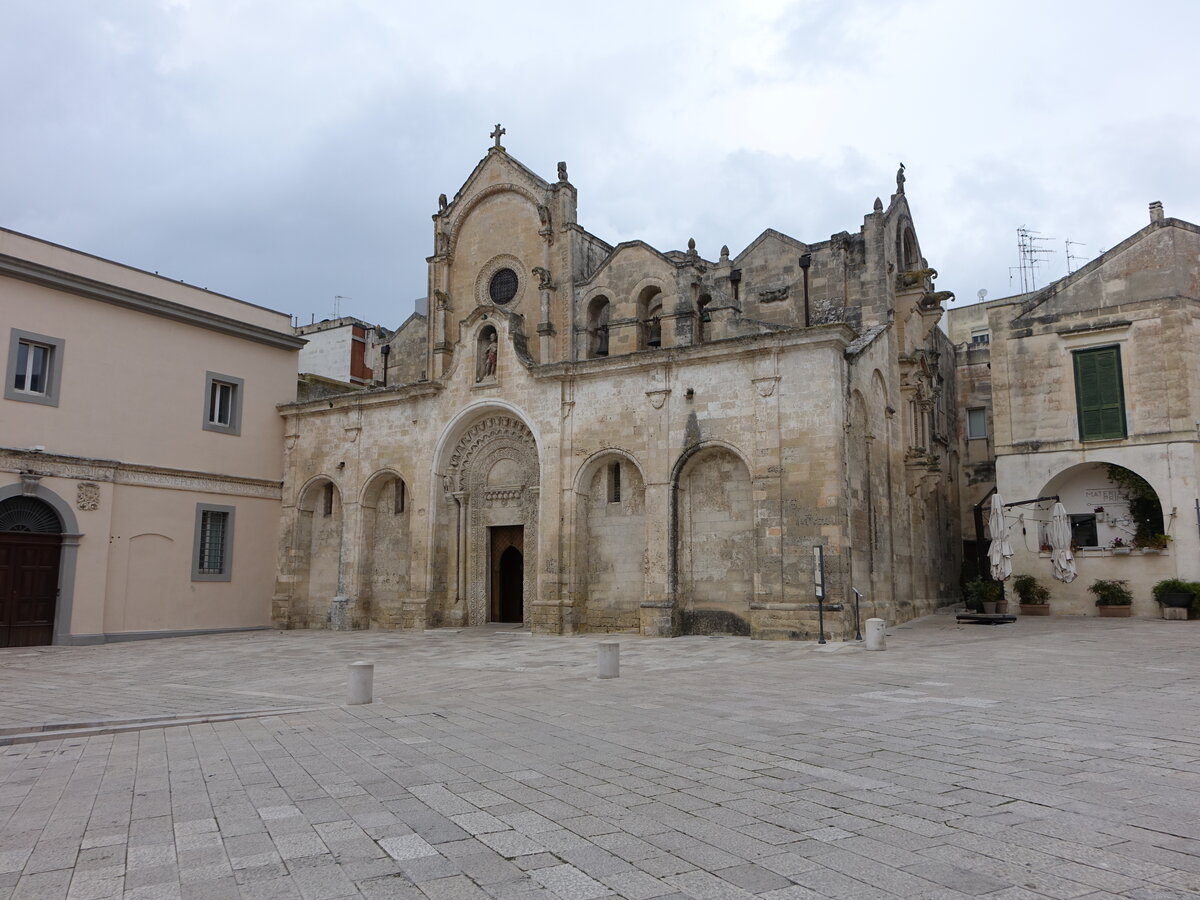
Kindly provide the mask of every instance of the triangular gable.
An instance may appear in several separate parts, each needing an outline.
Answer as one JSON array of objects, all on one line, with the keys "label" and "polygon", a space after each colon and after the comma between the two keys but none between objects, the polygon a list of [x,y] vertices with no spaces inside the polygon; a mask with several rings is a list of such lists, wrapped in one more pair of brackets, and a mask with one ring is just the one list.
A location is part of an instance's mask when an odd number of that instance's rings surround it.
[{"label": "triangular gable", "polygon": [[489,151],[487,155],[481,159],[455,194],[451,206],[464,196],[474,192],[476,185],[483,180],[483,173],[489,168],[495,166],[504,166],[514,168],[528,183],[528,187],[540,192],[546,192],[552,185],[514,157],[510,156],[506,151]]},{"label": "triangular gable", "polygon": [[[1123,264],[1120,259],[1126,252],[1167,228],[1178,228],[1196,235],[1200,235],[1200,227],[1180,219],[1166,219],[1159,223],[1150,223],[1072,273],[1051,283],[1043,288],[1025,295],[1026,299],[1019,301],[1019,311],[1012,321],[1016,323],[1036,310],[1040,316],[1054,314],[1055,301],[1086,281],[1100,275],[1102,270],[1109,268],[1121,270]],[[1094,308],[1099,308],[1104,305],[1102,296],[1098,296]],[[1140,267],[1130,267],[1128,271],[1132,273]],[[1147,297],[1143,299],[1162,299]]]},{"label": "triangular gable", "polygon": [[673,268],[677,265],[663,253],[642,240],[632,240],[617,244],[600,264],[590,277],[580,282],[581,285],[596,281],[608,265],[616,259],[618,255],[625,251],[640,248],[661,260],[664,264]]},{"label": "triangular gable", "polygon": [[804,243],[772,228],[767,228],[734,258],[733,265],[738,266],[764,243],[769,240],[775,240],[788,245],[801,252],[809,251],[816,245]]}]

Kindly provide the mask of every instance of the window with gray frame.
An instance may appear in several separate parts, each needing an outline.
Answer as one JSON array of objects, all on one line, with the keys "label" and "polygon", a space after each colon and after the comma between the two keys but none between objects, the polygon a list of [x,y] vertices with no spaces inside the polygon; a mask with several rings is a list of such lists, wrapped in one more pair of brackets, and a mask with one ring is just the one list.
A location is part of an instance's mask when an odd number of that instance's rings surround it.
[{"label": "window with gray frame", "polygon": [[205,430],[235,435],[240,435],[241,414],[244,386],[243,379],[217,373],[211,371],[206,373],[205,404],[203,426]]},{"label": "window with gray frame", "polygon": [[4,395],[7,399],[53,406],[58,406],[62,363],[65,340],[11,328]]},{"label": "window with gray frame", "polygon": [[967,411],[967,435],[968,439],[978,439],[987,437],[987,421],[986,408],[969,408]]},{"label": "window with gray frame", "polygon": [[235,507],[209,504],[197,504],[196,512],[192,575],[191,581],[231,581],[232,545]]}]

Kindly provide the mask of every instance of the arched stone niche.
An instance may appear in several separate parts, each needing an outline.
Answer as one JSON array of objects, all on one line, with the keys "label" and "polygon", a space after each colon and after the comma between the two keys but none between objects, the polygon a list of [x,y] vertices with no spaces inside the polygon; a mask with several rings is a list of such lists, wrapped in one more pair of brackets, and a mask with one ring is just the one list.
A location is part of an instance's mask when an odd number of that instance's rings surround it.
[{"label": "arched stone niche", "polygon": [[358,602],[364,616],[368,616],[371,623],[382,628],[404,627],[404,602],[410,595],[411,526],[410,521],[410,504],[411,490],[405,480],[394,470],[383,470],[370,477],[363,491],[361,502],[362,535],[359,560],[360,570]]},{"label": "arched stone niche", "polygon": [[675,580],[683,633],[724,633],[750,635],[750,612],[758,554],[750,473],[742,458],[724,446],[710,445],[692,454],[678,471],[675,492],[676,542],[675,551]]},{"label": "arched stone niche", "polygon": [[536,443],[527,425],[509,414],[492,414],[472,424],[457,441],[444,466],[442,515],[448,527],[438,529],[435,540],[445,544],[434,553],[446,559],[455,574],[446,590],[443,608],[433,619],[445,624],[480,625],[490,620],[492,578],[491,539],[495,529],[521,529],[523,534],[523,622],[530,625],[532,604],[537,599],[538,525],[540,466]]},{"label": "arched stone niche", "polygon": [[574,602],[578,628],[591,632],[638,632],[640,605],[644,598],[647,548],[645,517],[645,488],[641,470],[632,457],[611,449],[590,460],[581,471],[577,489],[576,562],[574,572]]},{"label": "arched stone niche", "polygon": [[337,486],[329,478],[317,477],[304,487],[298,499],[296,528],[294,533],[296,566],[292,613],[289,619],[289,627],[328,627],[333,599],[341,593],[342,498]]}]

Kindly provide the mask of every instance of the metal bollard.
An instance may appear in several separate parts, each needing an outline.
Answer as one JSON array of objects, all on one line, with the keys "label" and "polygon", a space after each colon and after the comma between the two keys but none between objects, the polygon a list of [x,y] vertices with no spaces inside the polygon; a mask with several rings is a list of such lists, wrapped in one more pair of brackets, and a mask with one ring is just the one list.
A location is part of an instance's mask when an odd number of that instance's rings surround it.
[{"label": "metal bollard", "polygon": [[369,704],[373,702],[373,664],[363,661],[359,661],[349,664],[347,699],[347,705],[356,705]]},{"label": "metal bollard", "polygon": [[871,618],[866,620],[865,649],[869,651],[882,651],[886,649],[885,644],[885,638],[886,622],[881,618]]},{"label": "metal bollard", "polygon": [[602,679],[615,678],[619,677],[619,642],[608,641],[599,643],[597,660],[598,672],[598,677]]}]

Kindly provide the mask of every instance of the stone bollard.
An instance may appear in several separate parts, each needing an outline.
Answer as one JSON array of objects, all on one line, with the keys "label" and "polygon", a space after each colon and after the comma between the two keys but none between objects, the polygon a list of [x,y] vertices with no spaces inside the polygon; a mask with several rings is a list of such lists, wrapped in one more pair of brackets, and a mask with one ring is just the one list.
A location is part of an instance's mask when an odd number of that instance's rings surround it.
[{"label": "stone bollard", "polygon": [[1174,620],[1187,620],[1189,611],[1185,608],[1180,608],[1164,607],[1162,611],[1163,613],[1163,619]]},{"label": "stone bollard", "polygon": [[606,641],[598,644],[598,654],[597,658],[598,676],[601,679],[615,678],[619,677],[619,642]]},{"label": "stone bollard", "polygon": [[374,667],[372,663],[360,661],[349,664],[347,699],[347,705],[356,705],[369,704],[373,702],[373,673]]},{"label": "stone bollard", "polygon": [[886,622],[881,618],[871,618],[866,620],[865,625],[865,649],[869,651],[882,651],[886,649],[885,644],[885,638]]}]

